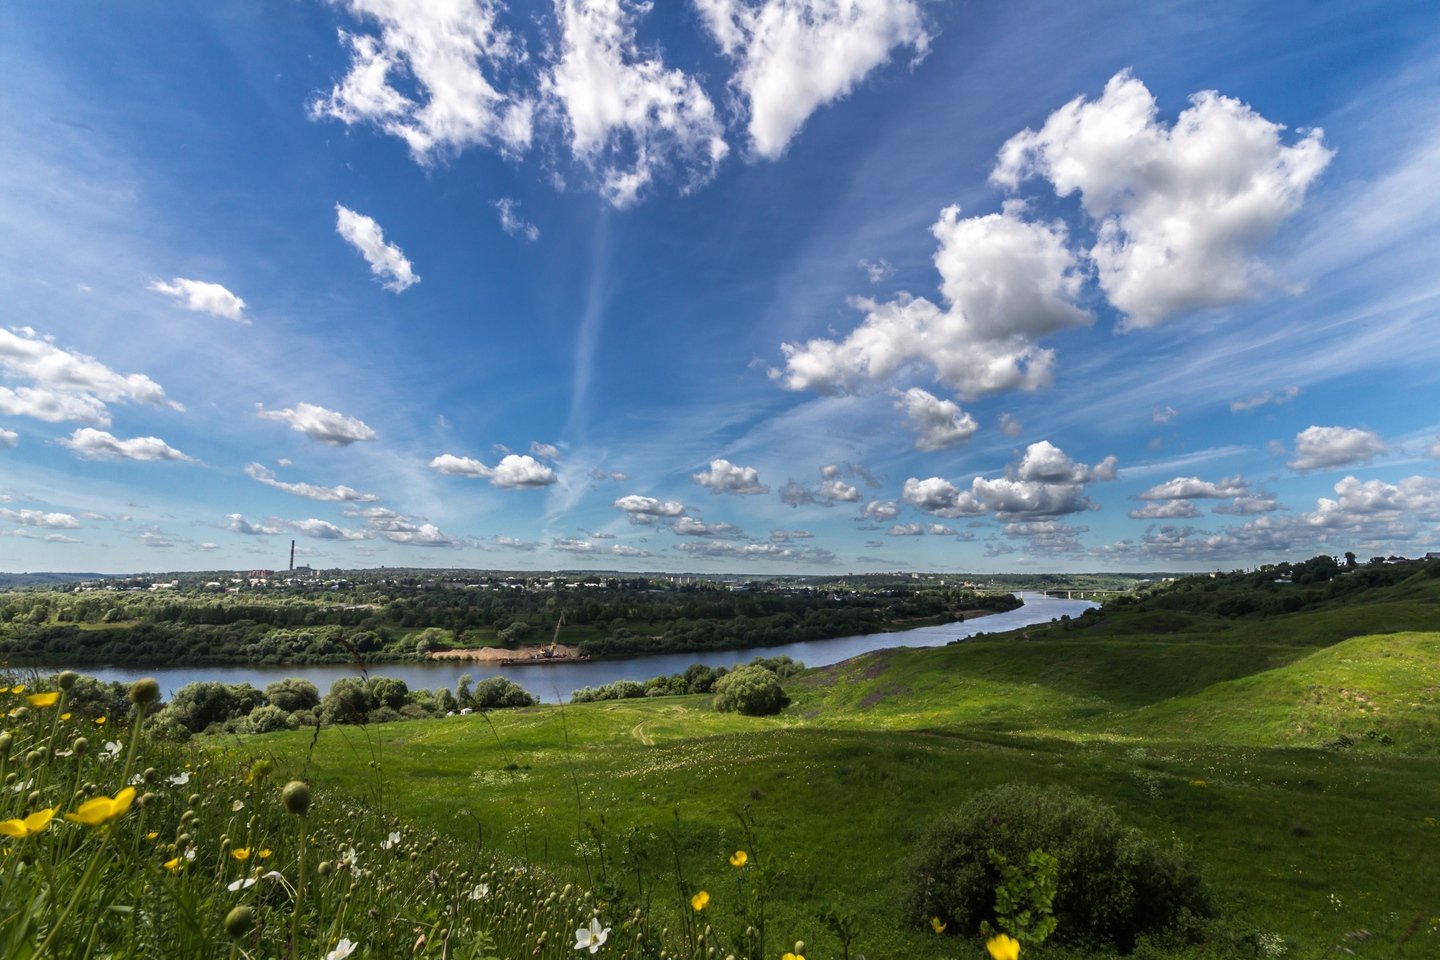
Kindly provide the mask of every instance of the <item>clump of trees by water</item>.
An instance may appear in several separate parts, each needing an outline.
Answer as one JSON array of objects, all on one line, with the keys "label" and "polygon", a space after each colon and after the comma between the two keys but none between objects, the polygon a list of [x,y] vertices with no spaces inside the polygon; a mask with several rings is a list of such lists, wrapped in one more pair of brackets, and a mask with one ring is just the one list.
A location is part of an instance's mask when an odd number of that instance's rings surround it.
[{"label": "clump of trees by water", "polygon": [[[712,693],[719,681],[732,671],[724,667],[712,667],[702,664],[692,664],[683,672],[651,678],[647,681],[619,680],[601,686],[580,688],[571,695],[571,703],[579,703],[652,697]],[[757,666],[766,670],[779,679],[788,679],[805,669],[804,664],[784,655],[769,658],[756,657],[746,666]]]}]

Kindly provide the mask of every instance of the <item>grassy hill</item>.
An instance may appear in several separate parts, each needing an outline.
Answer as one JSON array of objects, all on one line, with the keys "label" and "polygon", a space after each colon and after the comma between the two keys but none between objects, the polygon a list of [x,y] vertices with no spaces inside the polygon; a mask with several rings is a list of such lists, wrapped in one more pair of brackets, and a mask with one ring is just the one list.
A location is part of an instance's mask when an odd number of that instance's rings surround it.
[{"label": "grassy hill", "polygon": [[[1440,956],[1440,918],[1433,892],[1440,883],[1440,710],[1440,578],[1421,568],[1360,586],[1310,587],[1295,611],[1264,605],[1277,592],[1249,581],[1193,582],[1090,616],[934,649],[881,651],[787,681],[792,704],[775,718],[715,713],[706,697],[675,697],[538,708],[362,728],[333,727],[251,740],[245,748],[273,751],[290,773],[312,776],[444,834],[483,842],[667,912],[676,899],[665,884],[710,890],[718,903],[737,894],[727,854],[745,846],[777,869],[771,920],[777,942],[804,939],[811,957],[840,956],[841,945],[819,916],[825,906],[842,906],[858,916],[857,950],[871,957],[947,958],[974,948],[916,925],[902,909],[908,862],[924,825],[986,787],[1018,781],[1040,792],[1062,785],[1098,797],[1151,837],[1179,840],[1201,861],[1239,940],[1192,956]],[[1050,946],[1027,952],[1027,958],[1079,956]]]}]

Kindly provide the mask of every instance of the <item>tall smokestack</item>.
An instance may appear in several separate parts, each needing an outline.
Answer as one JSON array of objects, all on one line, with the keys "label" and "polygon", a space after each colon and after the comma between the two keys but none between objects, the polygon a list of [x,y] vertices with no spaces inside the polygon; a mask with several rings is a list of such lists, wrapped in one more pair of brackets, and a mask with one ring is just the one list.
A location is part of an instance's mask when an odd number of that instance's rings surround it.
[{"label": "tall smokestack", "polygon": [[293,573],[295,564],[294,565],[295,557],[295,540],[292,539],[290,550],[289,571]]}]

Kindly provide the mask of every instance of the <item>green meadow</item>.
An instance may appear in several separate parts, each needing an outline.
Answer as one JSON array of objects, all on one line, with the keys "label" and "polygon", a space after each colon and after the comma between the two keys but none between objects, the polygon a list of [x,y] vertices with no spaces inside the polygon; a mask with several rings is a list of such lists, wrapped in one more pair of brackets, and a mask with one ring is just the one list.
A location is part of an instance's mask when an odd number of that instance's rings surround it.
[{"label": "green meadow", "polygon": [[[1036,799],[1073,791],[1109,806],[1126,826],[1197,863],[1217,909],[1182,935],[1141,938],[1131,956],[1180,959],[1440,957],[1440,565],[1414,566],[1286,589],[1259,580],[1190,578],[1078,618],[936,648],[886,650],[784,680],[790,704],[772,717],[717,712],[710,696],[646,697],[382,723],[330,725],[260,736],[212,735],[178,746],[146,735],[143,703],[126,719],[71,715],[64,693],[10,687],[1,744],[0,946],[12,957],[446,958],[611,957],[761,960],[765,958],[986,958],[983,933],[915,915],[908,891],[931,824],[992,788],[1012,784]],[[1115,952],[1073,942],[1062,925],[1049,940],[1019,939],[1025,960],[1092,960]],[[306,783],[314,804],[301,814],[279,789],[290,780]]]}]

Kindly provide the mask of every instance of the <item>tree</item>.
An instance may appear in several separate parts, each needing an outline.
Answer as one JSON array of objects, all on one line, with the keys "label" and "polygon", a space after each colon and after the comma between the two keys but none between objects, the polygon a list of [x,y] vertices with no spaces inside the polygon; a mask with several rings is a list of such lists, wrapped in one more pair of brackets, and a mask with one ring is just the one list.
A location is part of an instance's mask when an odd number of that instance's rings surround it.
[{"label": "tree", "polygon": [[749,664],[737,668],[714,683],[713,707],[720,712],[738,712],[751,716],[761,716],[777,713],[789,703],[776,674],[763,666]]},{"label": "tree", "polygon": [[267,701],[272,705],[288,713],[315,708],[321,702],[317,686],[308,680],[297,678],[286,678],[267,685],[264,692]]}]

